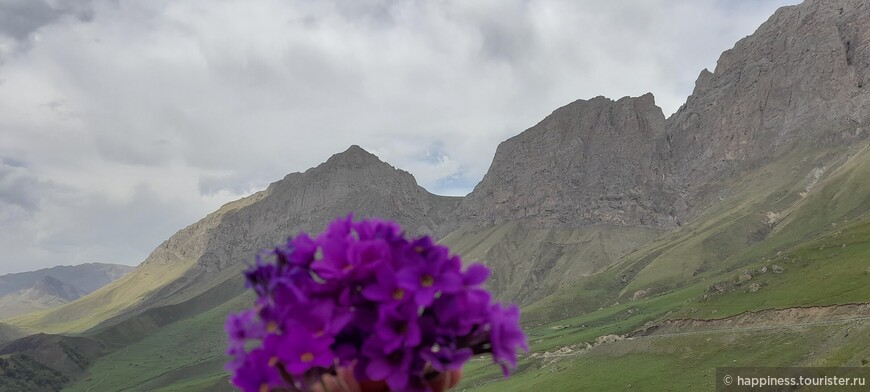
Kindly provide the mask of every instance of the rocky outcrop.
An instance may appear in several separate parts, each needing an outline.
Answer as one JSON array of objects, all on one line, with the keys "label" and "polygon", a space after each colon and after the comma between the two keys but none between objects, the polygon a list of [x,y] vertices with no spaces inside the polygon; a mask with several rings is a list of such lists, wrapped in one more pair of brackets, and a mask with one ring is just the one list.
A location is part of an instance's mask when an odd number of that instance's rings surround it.
[{"label": "rocky outcrop", "polygon": [[636,98],[579,100],[555,111],[539,124],[502,143],[485,178],[466,199],[455,216],[484,226],[519,220],[536,227],[580,226],[602,224],[672,228],[711,204],[722,189],[722,182],[773,161],[799,144],[817,146],[849,145],[869,138],[870,129],[870,4],[862,0],[810,0],[800,5],[781,8],[753,34],[722,54],[714,71],[702,70],[692,94],[678,111],[666,120],[650,94]]},{"label": "rocky outcrop", "polygon": [[576,101],[555,111],[535,126],[499,145],[490,169],[481,182],[463,202],[456,215],[459,220],[470,220],[482,225],[491,225],[509,221],[521,221],[533,227],[574,227],[597,224],[643,227],[675,227],[675,194],[664,187],[663,155],[667,146],[663,141],[665,118],[660,108],[656,106],[651,93],[637,98],[627,97],[615,101],[602,97]]},{"label": "rocky outcrop", "polygon": [[257,250],[283,241],[301,231],[317,233],[332,219],[354,213],[358,218],[373,217],[395,220],[412,234],[434,234],[438,226],[444,223],[448,212],[455,208],[460,198],[433,195],[418,185],[410,173],[397,169],[357,146],[351,146],[347,151],[334,155],[324,163],[303,173],[294,173],[270,185],[262,197],[246,206],[226,215],[218,226],[209,233],[209,240],[198,262],[204,268],[223,268],[252,258]]},{"label": "rocky outcrop", "polygon": [[690,209],[697,207],[711,194],[718,191],[715,182],[768,162],[800,143],[807,145],[844,145],[868,138],[870,131],[870,4],[863,0],[809,0],[799,5],[781,8],[753,34],[741,40],[721,55],[713,72],[702,70],[692,94],[678,111],[668,119],[666,139],[674,182],[686,196]]}]

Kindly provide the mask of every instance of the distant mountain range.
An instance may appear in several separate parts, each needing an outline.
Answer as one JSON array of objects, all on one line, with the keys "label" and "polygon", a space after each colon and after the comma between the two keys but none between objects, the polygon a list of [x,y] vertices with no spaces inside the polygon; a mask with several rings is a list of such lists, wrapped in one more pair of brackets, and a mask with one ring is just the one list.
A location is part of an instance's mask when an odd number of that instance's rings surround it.
[{"label": "distant mountain range", "polygon": [[90,263],[74,266],[61,266],[29,272],[10,274],[0,276],[0,320],[36,311],[60,306],[84,296],[132,271],[134,267],[122,265]]},{"label": "distant mountain range", "polygon": [[[672,320],[721,318],[768,309],[870,302],[870,265],[870,95],[870,6],[863,0],[811,1],[780,9],[753,34],[722,54],[714,71],[702,70],[691,97],[676,113],[666,118],[651,94],[614,100],[602,97],[576,101],[556,110],[535,126],[500,144],[487,175],[467,197],[438,197],[418,186],[414,178],[355,145],[306,172],[290,174],[258,193],[226,205],[162,242],[136,270],[80,299],[50,311],[7,320],[20,333],[84,334],[94,354],[90,378],[74,380],[69,390],[88,390],[98,383],[105,390],[151,390],[183,384],[186,390],[226,390],[221,323],[227,312],[251,305],[239,274],[258,249],[272,246],[301,230],[316,232],[336,216],[378,217],[396,220],[414,234],[433,234],[467,260],[482,260],[494,269],[489,287],[499,298],[524,304],[524,323],[535,330],[533,350],[571,350],[593,341],[607,341]],[[870,342],[850,343],[850,352],[831,352],[827,337],[868,332],[829,330],[799,356],[771,358],[758,354],[770,366],[858,364],[870,349]],[[650,371],[695,387],[708,376],[706,366],[732,366],[722,361],[733,348],[725,342],[720,350],[669,369]],[[701,347],[683,342],[662,347],[655,358],[630,364],[656,363],[672,347]],[[534,375],[537,384],[560,377],[553,369]],[[116,372],[119,362],[127,362],[136,372]],[[153,359],[157,352],[172,358],[172,365]],[[823,349],[826,356],[817,360],[804,353]],[[538,362],[521,370],[533,373],[547,364]],[[738,346],[744,353],[765,345],[759,344]],[[493,377],[468,375],[482,385]],[[59,344],[64,339],[31,339]]]}]

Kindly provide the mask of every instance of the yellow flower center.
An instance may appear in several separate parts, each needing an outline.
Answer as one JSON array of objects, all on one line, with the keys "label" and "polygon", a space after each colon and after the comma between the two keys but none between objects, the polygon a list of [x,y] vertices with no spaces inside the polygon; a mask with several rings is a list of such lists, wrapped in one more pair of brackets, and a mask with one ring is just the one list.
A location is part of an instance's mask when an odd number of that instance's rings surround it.
[{"label": "yellow flower center", "polygon": [[277,323],[273,321],[270,321],[267,325],[267,331],[271,333],[272,333],[277,331],[278,327]]},{"label": "yellow flower center", "polygon": [[343,272],[344,270],[346,272],[351,270],[355,267],[351,264],[349,264],[343,267]]},{"label": "yellow flower center", "polygon": [[399,288],[398,288],[394,290],[392,294],[393,299],[398,301],[403,299],[405,294],[404,290]]},{"label": "yellow flower center", "polygon": [[414,249],[415,252],[422,254],[424,251],[425,250],[424,247],[420,246],[416,246]]},{"label": "yellow flower center", "polygon": [[269,385],[266,383],[262,383],[260,387],[259,392],[269,392],[270,390]]},{"label": "yellow flower center", "polygon": [[430,275],[424,275],[421,279],[421,286],[424,287],[428,287],[426,288],[433,286],[434,282],[434,277]]},{"label": "yellow flower center", "polygon": [[306,352],[300,356],[300,360],[304,363],[312,362],[314,360],[314,356],[313,353],[310,352]]}]

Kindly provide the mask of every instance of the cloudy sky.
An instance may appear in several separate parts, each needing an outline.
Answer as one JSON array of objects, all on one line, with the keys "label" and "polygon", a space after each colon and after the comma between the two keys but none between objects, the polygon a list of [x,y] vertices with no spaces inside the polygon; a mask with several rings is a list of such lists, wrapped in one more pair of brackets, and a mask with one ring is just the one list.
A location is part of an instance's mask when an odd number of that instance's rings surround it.
[{"label": "cloudy sky", "polygon": [[441,1],[382,0],[0,0],[0,274],[86,261],[137,264],[162,240],[228,201],[259,190],[288,173],[303,171],[356,143],[415,176],[420,184],[436,194],[465,195],[483,176],[499,142],[531,126],[558,107],[577,99],[603,95],[614,98],[653,92],[667,116],[688,96],[701,69],[714,67],[719,54],[750,33],[777,8],[797,0],[652,0],[622,1],[525,0]]}]

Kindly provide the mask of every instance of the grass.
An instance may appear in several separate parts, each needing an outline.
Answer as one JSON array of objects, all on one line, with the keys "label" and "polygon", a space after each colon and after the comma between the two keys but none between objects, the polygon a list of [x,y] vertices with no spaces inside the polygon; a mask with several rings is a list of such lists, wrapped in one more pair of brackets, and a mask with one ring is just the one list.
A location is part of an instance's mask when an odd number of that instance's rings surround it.
[{"label": "grass", "polygon": [[[865,147],[844,160],[830,158],[832,151],[799,148],[783,158],[767,166],[759,168],[725,185],[734,192],[732,196],[704,212],[694,220],[680,229],[663,235],[627,254],[607,269],[594,275],[581,277],[573,285],[561,287],[549,296],[525,306],[527,320],[535,324],[555,320],[630,301],[635,293],[642,290],[651,296],[694,286],[706,286],[735,277],[738,271],[765,265],[780,252],[786,253],[818,238],[843,231],[845,225],[870,220],[870,182],[862,180],[870,177],[870,151]],[[804,179],[820,166],[827,167],[827,175],[807,190],[809,183]],[[861,291],[828,298],[819,296],[816,302],[866,298]],[[860,248],[840,255],[856,268],[860,267]],[[787,300],[789,293],[772,290],[771,295],[786,297],[778,304],[792,306],[802,302]],[[819,271],[809,267],[807,274],[795,275],[794,279],[801,279]],[[768,212],[777,217],[770,225]],[[760,238],[753,239],[753,234],[763,230]],[[763,289],[756,297],[762,298],[766,294]],[[807,300],[807,295],[794,298]],[[839,256],[824,255],[831,259]],[[789,282],[783,287],[793,287]],[[812,257],[821,259],[822,255]]]},{"label": "grass", "polygon": [[[756,273],[762,267],[780,266],[786,269],[781,275],[770,272],[758,274],[751,280],[733,291],[693,305],[693,314],[707,317],[716,316],[720,317],[753,310],[799,306],[825,305],[849,303],[870,302],[870,274],[866,273],[870,265],[870,221],[860,221],[831,234],[789,250],[767,261],[749,265],[745,269]],[[748,283],[756,283],[761,287],[756,293],[748,292]]]},{"label": "grass", "polygon": [[146,300],[151,293],[171,281],[181,276],[193,265],[193,261],[163,264],[154,264],[141,266],[132,272],[89,295],[58,308],[29,314],[21,317],[7,320],[8,323],[20,329],[31,331],[39,331],[47,333],[80,333],[92,328],[101,322],[117,315]]},{"label": "grass", "polygon": [[170,387],[177,388],[181,385],[188,385],[188,390],[194,390],[193,386],[206,384],[225,375],[222,368],[226,360],[223,353],[226,347],[225,334],[222,328],[227,313],[248,307],[254,301],[250,294],[245,294],[220,306],[198,315],[182,320],[159,329],[154,334],[99,359],[91,367],[87,377],[69,386],[63,391],[85,391],[96,385],[101,390],[112,390],[147,391]]},{"label": "grass", "polygon": [[526,304],[544,297],[562,288],[575,286],[583,279],[616,263],[620,257],[654,239],[662,233],[661,229],[622,227],[602,225],[578,228],[530,228],[514,222],[481,229],[469,227],[460,228],[444,238],[441,242],[463,256],[464,260],[485,262],[494,272],[486,286],[501,298]]},{"label": "grass", "polygon": [[[863,323],[858,325],[843,325],[781,330],[707,334],[628,340],[597,346],[571,357],[554,360],[526,357],[521,362],[518,372],[509,379],[503,380],[482,363],[466,367],[466,375],[459,389],[469,392],[497,391],[503,392],[537,390],[560,391],[647,390],[658,391],[715,390],[715,372],[717,367],[798,366],[862,366],[860,361],[870,355],[870,343],[863,339],[870,331],[870,325]],[[846,329],[853,329],[849,337],[844,337]]]}]

